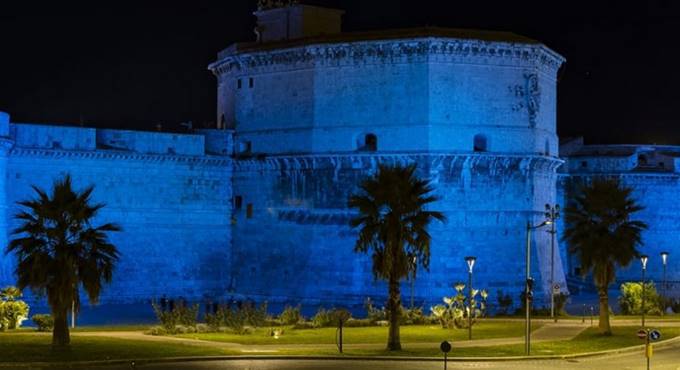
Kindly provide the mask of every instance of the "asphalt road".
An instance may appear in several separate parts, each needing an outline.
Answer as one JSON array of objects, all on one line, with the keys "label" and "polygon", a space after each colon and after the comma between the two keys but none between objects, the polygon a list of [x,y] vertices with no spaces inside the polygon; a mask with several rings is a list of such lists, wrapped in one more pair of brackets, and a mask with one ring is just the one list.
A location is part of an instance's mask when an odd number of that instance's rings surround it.
[{"label": "asphalt road", "polygon": [[[277,370],[298,369],[320,369],[324,370],[347,369],[369,369],[373,370],[392,369],[443,369],[443,362],[421,361],[346,360],[306,360],[288,359],[286,360],[228,360],[175,363],[137,364],[134,368],[141,369],[185,370],[190,369],[208,370],[257,369]],[[448,362],[448,369],[537,369],[545,370],[573,369],[622,370],[646,369],[646,360],[641,350],[640,352],[578,359],[562,360],[530,360],[526,361],[478,362]],[[660,370],[680,370],[680,343],[672,346],[656,349],[651,361],[651,369]],[[100,369],[131,369],[131,366],[118,366],[116,367],[105,367]]]}]

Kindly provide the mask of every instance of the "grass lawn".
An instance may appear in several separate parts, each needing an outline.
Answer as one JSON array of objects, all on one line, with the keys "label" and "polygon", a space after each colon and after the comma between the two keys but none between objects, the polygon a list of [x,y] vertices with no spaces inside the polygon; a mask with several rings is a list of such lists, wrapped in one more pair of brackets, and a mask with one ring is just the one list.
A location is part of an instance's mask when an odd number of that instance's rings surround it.
[{"label": "grass lawn", "polygon": [[[336,328],[302,329],[298,330],[289,328],[285,328],[284,334],[277,339],[267,335],[269,328],[260,328],[248,335],[238,335],[230,333],[200,333],[176,335],[179,337],[222,342],[246,344],[335,344]],[[401,327],[401,342],[406,343],[439,343],[444,340],[459,341],[467,338],[467,330],[461,329],[443,329],[437,325],[410,325]],[[478,339],[521,337],[524,333],[524,322],[518,322],[484,321],[473,325],[473,338]],[[343,329],[344,343],[386,343],[388,332],[388,327],[354,327]],[[537,323],[532,325],[534,330],[542,325]]]},{"label": "grass lawn", "polygon": [[135,341],[101,337],[71,336],[72,345],[70,351],[64,352],[55,352],[51,350],[51,333],[21,332],[6,332],[0,334],[0,362],[52,362],[102,360],[115,359],[138,359],[183,356],[231,355],[240,353],[211,347],[202,347],[171,343],[163,343],[144,341]]},{"label": "grass lawn", "polygon": [[[613,327],[613,336],[603,336],[598,333],[597,328],[589,328],[572,340],[532,343],[532,355],[561,355],[594,352],[645,344],[643,340],[638,339],[635,334],[640,327],[634,326]],[[515,344],[511,345],[484,347],[455,348],[449,353],[449,357],[475,357],[498,356],[521,356],[525,354],[524,344]],[[408,344],[403,344],[403,350],[398,352],[370,349],[346,349],[343,355],[352,356],[425,356],[432,357],[443,356],[438,347],[432,348],[408,348]],[[309,350],[291,349],[278,352],[279,354],[302,355],[338,355],[337,351],[331,349]],[[680,327],[665,327],[660,330],[662,334],[662,339],[669,339],[680,335]]]},{"label": "grass lawn", "polygon": [[[275,352],[245,352],[208,346],[204,347],[177,343],[84,336],[73,336],[71,348],[69,352],[52,352],[51,347],[51,334],[21,330],[10,332],[0,333],[0,363],[84,361],[118,359],[147,359],[183,356],[246,355],[268,354],[279,355],[338,356],[337,350],[329,345],[322,348],[280,348]],[[455,342],[464,341],[466,330],[444,330],[436,326],[403,326],[402,331],[402,343],[404,350],[397,352],[389,352],[382,349],[358,348],[345,348],[344,356],[417,356],[442,357],[436,343],[444,339],[452,340],[455,344],[450,357],[509,356],[524,356],[524,344],[484,347],[456,348]],[[591,352],[639,345],[645,342],[636,337],[637,326],[618,326],[613,328],[613,335],[607,337],[599,335],[596,328],[589,328],[572,340],[548,342],[537,342],[532,345],[532,355],[558,355]],[[306,330],[290,330],[298,334],[286,334],[277,341],[264,335],[264,331],[244,336],[236,336],[244,342],[291,344],[312,344],[319,343],[334,344],[335,328]],[[521,336],[522,326],[506,323],[482,322],[475,327],[475,338],[493,338],[513,336]],[[388,328],[347,328],[346,343],[385,343]],[[664,327],[660,329],[664,340],[680,335],[680,327]],[[229,338],[227,334],[191,334],[182,337],[202,337],[210,335],[217,335],[216,341],[225,341]],[[408,342],[433,343],[425,348],[414,348]]]}]

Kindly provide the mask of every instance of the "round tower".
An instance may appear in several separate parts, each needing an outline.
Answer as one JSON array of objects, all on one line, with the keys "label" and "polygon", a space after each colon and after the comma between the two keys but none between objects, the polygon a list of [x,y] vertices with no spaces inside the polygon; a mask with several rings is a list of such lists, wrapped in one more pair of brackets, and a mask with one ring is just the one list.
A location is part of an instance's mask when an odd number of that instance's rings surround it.
[{"label": "round tower", "polygon": [[[268,299],[335,302],[360,305],[367,296],[380,298],[386,291],[372,279],[369,258],[352,253],[357,231],[348,227],[355,210],[347,209],[347,200],[363,179],[375,172],[378,163],[397,164],[416,163],[419,177],[430,179],[440,200],[431,206],[445,213],[449,223],[432,225],[432,257],[429,271],[418,274],[414,289],[417,302],[438,303],[443,295],[452,295],[452,283],[466,280],[465,256],[477,256],[476,288],[506,292],[517,298],[524,285],[524,267],[525,225],[541,223],[545,204],[555,204],[556,169],[561,163],[557,156],[556,114],[556,76],[564,58],[537,41],[513,33],[437,28],[425,28],[346,33],[337,32],[283,33],[286,29],[305,29],[294,22],[314,24],[310,18],[338,23],[341,12],[297,9],[266,9],[256,14],[264,32],[275,32],[253,43],[238,43],[224,50],[210,68],[218,78],[218,112],[235,132],[233,258],[234,280],[242,293]],[[532,274],[536,280],[538,297],[550,289],[550,240],[542,231],[532,237]],[[558,268],[555,280],[564,287],[563,272]],[[294,10],[302,15],[296,19],[282,16]],[[562,267],[557,253],[555,264]]]}]

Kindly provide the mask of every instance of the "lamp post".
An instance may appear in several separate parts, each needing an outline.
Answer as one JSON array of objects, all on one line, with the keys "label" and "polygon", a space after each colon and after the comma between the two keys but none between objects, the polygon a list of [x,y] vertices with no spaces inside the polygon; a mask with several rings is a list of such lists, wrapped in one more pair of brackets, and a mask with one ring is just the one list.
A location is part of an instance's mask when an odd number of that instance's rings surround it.
[{"label": "lamp post", "polygon": [[469,340],[473,339],[472,338],[472,322],[473,308],[472,303],[473,297],[472,280],[473,268],[477,257],[471,256],[464,257],[468,267],[469,276],[468,287],[469,294],[468,303],[468,328]]},{"label": "lamp post", "polygon": [[664,300],[664,304],[663,308],[664,312],[666,308],[665,303],[666,305],[665,300],[667,292],[667,281],[666,274],[667,262],[669,254],[668,252],[664,251],[659,254],[660,255],[662,259],[663,269],[663,283],[662,296]]},{"label": "lamp post", "polygon": [[648,260],[648,256],[643,254],[640,258],[642,266],[642,326],[643,330],[645,327],[645,323],[646,299],[645,278],[646,267]]},{"label": "lamp post", "polygon": [[546,210],[545,214],[546,218],[550,223],[550,228],[549,232],[551,236],[551,265],[550,286],[551,308],[551,318],[554,319],[554,322],[557,322],[557,317],[555,314],[554,274],[555,256],[555,239],[556,231],[555,227],[556,221],[559,217],[560,207],[557,203],[552,207],[549,203],[545,205]]},{"label": "lamp post", "polygon": [[526,228],[526,263],[525,261],[526,269],[525,296],[525,347],[526,355],[530,356],[530,335],[531,325],[530,321],[531,319],[530,315],[531,311],[530,304],[531,306],[531,291],[533,284],[533,280],[531,277],[530,269],[531,243],[531,231],[550,224],[553,222],[549,220],[544,220],[541,224],[534,226],[531,225],[530,221],[527,221]]}]

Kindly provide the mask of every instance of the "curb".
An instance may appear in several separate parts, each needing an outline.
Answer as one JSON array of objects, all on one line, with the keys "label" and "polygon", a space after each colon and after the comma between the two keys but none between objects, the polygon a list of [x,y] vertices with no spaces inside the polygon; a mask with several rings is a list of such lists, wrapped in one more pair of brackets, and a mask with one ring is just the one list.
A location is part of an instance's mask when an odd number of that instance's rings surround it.
[{"label": "curb", "polygon": [[[210,361],[247,360],[319,360],[323,361],[336,360],[387,361],[412,362],[438,362],[443,361],[443,357],[374,356],[336,356],[292,355],[226,355],[224,356],[202,356],[172,357],[152,359],[125,359],[67,362],[41,362],[19,363],[0,363],[0,369],[21,368],[84,368],[95,366],[109,366],[118,365],[162,363]],[[602,351],[562,355],[509,356],[495,357],[449,357],[447,362],[494,362],[517,361],[575,359],[635,352],[644,350],[645,344]],[[662,348],[680,342],[680,336],[654,343],[654,348]]]}]

